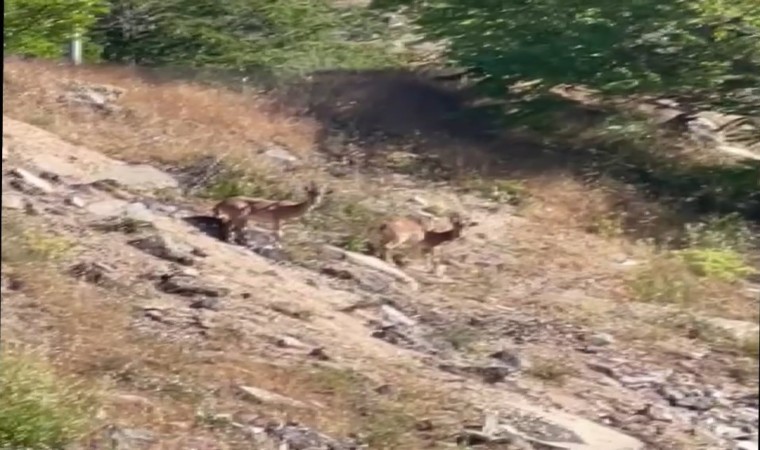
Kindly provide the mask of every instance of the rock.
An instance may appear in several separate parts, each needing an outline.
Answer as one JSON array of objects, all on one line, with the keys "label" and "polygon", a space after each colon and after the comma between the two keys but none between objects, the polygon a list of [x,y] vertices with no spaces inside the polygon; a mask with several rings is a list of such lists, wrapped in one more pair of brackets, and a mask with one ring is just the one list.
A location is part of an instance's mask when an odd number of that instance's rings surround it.
[{"label": "rock", "polygon": [[59,96],[59,100],[67,103],[87,106],[99,111],[111,114],[119,111],[120,107],[116,103],[121,95],[125,92],[123,89],[114,86],[106,85],[87,85],[77,82],[70,84],[64,93]]},{"label": "rock", "polygon": [[8,159],[9,155],[9,153],[8,149],[4,143],[2,145],[2,161],[4,162]]},{"label": "rock", "polygon": [[143,164],[130,164],[114,161],[114,164],[105,168],[102,172],[98,173],[98,178],[105,178],[114,180],[127,188],[142,190],[177,189],[180,184],[171,175],[152,166]]},{"label": "rock", "polygon": [[26,209],[29,202],[25,197],[19,194],[15,193],[2,193],[2,209],[10,209],[19,210]]},{"label": "rock", "polygon": [[516,372],[519,369],[505,365],[467,365],[447,364],[445,363],[438,366],[440,369],[451,373],[475,375],[481,378],[485,383],[492,384],[502,382],[510,375]]},{"label": "rock", "polygon": [[642,413],[653,420],[657,421],[668,422],[672,422],[674,418],[673,416],[667,408],[659,405],[649,404],[643,409]]},{"label": "rock", "polygon": [[601,347],[606,346],[613,344],[615,340],[613,336],[607,333],[596,333],[588,338],[588,343],[592,345]]},{"label": "rock", "polygon": [[283,445],[278,448],[290,450],[347,450],[356,449],[355,444],[340,442],[329,436],[317,432],[307,427],[294,422],[290,422],[285,424],[268,426],[264,431],[266,435]]},{"label": "rock", "polygon": [[287,168],[292,168],[300,165],[300,160],[288,150],[284,147],[274,144],[273,144],[267,149],[263,149],[260,153],[274,162]]},{"label": "rock", "polygon": [[415,424],[415,427],[416,431],[423,432],[428,432],[433,430],[434,426],[433,422],[429,419],[420,419],[422,420],[418,420]]},{"label": "rock", "polygon": [[25,284],[22,279],[15,275],[6,273],[2,273],[1,282],[1,288],[3,293],[10,291],[18,291],[24,288]]},{"label": "rock", "polygon": [[395,308],[389,305],[383,303],[380,308],[384,320],[388,322],[391,325],[401,325],[409,327],[413,327],[417,325],[416,321],[410,318],[402,312]]},{"label": "rock", "polygon": [[617,372],[615,368],[611,365],[602,363],[594,362],[587,362],[587,366],[591,369],[595,371],[603,374],[611,378],[617,378]]},{"label": "rock", "polygon": [[521,370],[525,364],[522,359],[517,352],[513,351],[505,350],[500,350],[488,356],[497,360],[508,367],[512,368],[515,372]]},{"label": "rock", "polygon": [[55,191],[55,188],[47,181],[22,168],[15,168],[9,174],[16,178],[12,182],[13,186],[23,192],[34,193],[44,193],[49,194]]},{"label": "rock", "polygon": [[736,450],[757,450],[759,449],[758,442],[756,441],[738,441],[734,443]]},{"label": "rock", "polygon": [[134,234],[145,230],[156,231],[156,227],[152,222],[134,219],[124,216],[112,216],[102,220],[91,224],[92,228],[102,232],[117,232],[127,234]]},{"label": "rock", "polygon": [[309,352],[308,355],[310,357],[320,361],[329,361],[330,359],[329,355],[327,355],[326,351],[321,347],[316,347]]},{"label": "rock", "polygon": [[155,219],[155,216],[145,204],[140,202],[129,202],[119,199],[107,199],[90,203],[84,206],[86,210],[95,215],[103,217],[118,217],[134,221],[151,222]]},{"label": "rock", "polygon": [[320,273],[337,279],[346,281],[355,279],[356,277],[350,271],[343,269],[339,269],[332,267],[324,267],[320,269]]},{"label": "rock", "polygon": [[619,375],[617,378],[622,384],[632,389],[649,388],[657,387],[665,383],[668,377],[672,372],[672,370],[666,370],[656,373],[652,373],[640,375]]},{"label": "rock", "polygon": [[[494,444],[508,444],[508,448],[524,450],[533,450],[537,448],[548,449],[565,450],[576,448],[577,444],[586,444],[583,440],[570,430],[555,426],[550,423],[537,424],[533,418],[529,418],[525,423],[525,417],[506,417],[490,411],[486,416],[480,430],[464,430],[458,439],[458,444],[463,445]],[[533,433],[521,430],[520,426],[524,427],[528,423],[530,427],[540,426],[535,428]]]},{"label": "rock", "polygon": [[708,394],[699,390],[693,390],[685,392],[670,386],[665,386],[659,389],[659,393],[673,406],[676,406],[696,411],[706,411],[714,407],[716,403],[716,399]]},{"label": "rock", "polygon": [[718,328],[732,335],[738,340],[751,339],[757,339],[758,333],[760,333],[760,326],[756,323],[739,320],[714,317],[704,319],[708,324]]},{"label": "rock", "polygon": [[204,298],[193,301],[195,302],[190,303],[189,307],[195,309],[205,309],[215,311],[219,310],[221,305],[217,298]]},{"label": "rock", "polygon": [[420,331],[415,328],[405,326],[398,324],[376,324],[377,328],[371,334],[372,337],[380,339],[397,346],[427,354],[437,354],[438,352],[432,344],[425,339]]},{"label": "rock", "polygon": [[277,301],[269,304],[269,308],[279,313],[295,319],[307,321],[311,319],[313,313],[309,310],[303,309],[298,308],[298,305],[290,302],[281,301]]},{"label": "rock", "polygon": [[64,203],[68,205],[74,206],[78,208],[84,208],[87,204],[84,200],[79,197],[75,195],[69,195],[64,199]]},{"label": "rock", "polygon": [[48,171],[40,171],[39,173],[39,177],[54,184],[61,184],[63,180],[62,179],[60,175],[54,172]]},{"label": "rock", "polygon": [[178,242],[168,236],[159,234],[155,234],[147,237],[131,240],[126,243],[153,256],[183,265],[190,266],[194,264],[195,260],[192,255],[193,249],[191,246]]},{"label": "rock", "polygon": [[147,430],[127,428],[112,427],[109,433],[111,444],[110,448],[114,450],[141,450],[151,448],[157,439],[153,433]]},{"label": "rock", "polygon": [[349,251],[330,245],[325,245],[324,248],[328,254],[341,259],[346,259],[355,264],[358,264],[371,269],[377,270],[392,276],[398,280],[404,282],[410,290],[414,291],[418,290],[419,286],[417,282],[411,277],[402,271],[377,258]]},{"label": "rock", "polygon": [[123,214],[128,218],[133,220],[147,222],[151,222],[155,217],[151,210],[142,202],[134,202],[126,205]]},{"label": "rock", "polygon": [[245,398],[250,401],[261,404],[278,405],[299,408],[308,408],[309,405],[297,400],[263,389],[249,386],[242,386],[238,386],[239,391],[243,393]]},{"label": "rock", "polygon": [[69,274],[75,278],[106,287],[114,287],[118,285],[113,275],[115,268],[99,262],[80,262],[70,267]]},{"label": "rock", "polygon": [[730,426],[722,424],[718,424],[714,429],[715,434],[723,438],[733,440],[747,440],[752,437],[752,433],[745,430],[741,428]]},{"label": "rock", "polygon": [[[160,277],[156,287],[160,290],[167,293],[190,297],[198,296],[216,298],[227,296],[230,292],[229,288],[214,285],[195,277],[181,275],[179,274],[165,274]],[[204,307],[199,305],[196,307]]]},{"label": "rock", "polygon": [[86,210],[92,214],[99,216],[110,217],[118,216],[122,215],[126,208],[128,202],[120,199],[109,199],[105,200],[93,202],[86,205]]},{"label": "rock", "polygon": [[283,336],[275,340],[275,344],[279,347],[285,348],[289,348],[304,349],[308,347],[305,343],[293,337],[289,336]]}]

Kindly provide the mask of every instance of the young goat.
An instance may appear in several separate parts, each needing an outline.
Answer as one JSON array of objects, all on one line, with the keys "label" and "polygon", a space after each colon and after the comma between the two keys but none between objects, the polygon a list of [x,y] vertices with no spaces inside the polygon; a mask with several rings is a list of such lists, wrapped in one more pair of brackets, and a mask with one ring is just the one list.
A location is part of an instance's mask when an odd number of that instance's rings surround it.
[{"label": "young goat", "polygon": [[426,262],[429,270],[434,272],[437,268],[436,259],[437,248],[442,244],[458,239],[466,227],[477,225],[477,223],[466,221],[458,214],[450,214],[451,229],[444,231],[430,231],[421,221],[411,218],[394,218],[380,225],[377,229],[379,233],[378,256],[390,264],[394,260],[391,251],[405,244],[417,247],[426,258]]},{"label": "young goat", "polygon": [[303,202],[280,201],[239,196],[230,197],[216,204],[213,210],[214,216],[219,218],[222,224],[221,237],[225,241],[229,242],[233,233],[237,235],[237,241],[243,239],[245,229],[249,220],[260,222],[266,222],[271,225],[277,240],[281,240],[283,234],[282,230],[283,222],[303,217],[321,203],[325,195],[332,193],[331,189],[326,190],[312,182],[305,189],[307,197]]}]

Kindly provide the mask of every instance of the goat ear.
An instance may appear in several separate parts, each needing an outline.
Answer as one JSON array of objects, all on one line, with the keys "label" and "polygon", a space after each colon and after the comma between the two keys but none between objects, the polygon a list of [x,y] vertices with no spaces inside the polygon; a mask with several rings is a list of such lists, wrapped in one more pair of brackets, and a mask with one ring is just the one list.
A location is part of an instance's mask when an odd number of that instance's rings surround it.
[{"label": "goat ear", "polygon": [[325,195],[329,195],[334,193],[334,190],[332,188],[328,188],[324,193]]}]

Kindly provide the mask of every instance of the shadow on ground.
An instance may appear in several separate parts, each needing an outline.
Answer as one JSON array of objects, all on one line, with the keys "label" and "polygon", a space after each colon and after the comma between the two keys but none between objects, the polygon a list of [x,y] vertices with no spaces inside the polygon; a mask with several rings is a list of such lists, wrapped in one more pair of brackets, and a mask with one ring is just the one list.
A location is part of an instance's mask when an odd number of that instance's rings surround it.
[{"label": "shadow on ground", "polygon": [[[483,177],[511,177],[525,179],[538,176],[568,175],[590,183],[607,178],[626,186],[625,198],[611,200],[613,204],[630,204],[632,185],[642,201],[661,203],[681,222],[694,220],[704,215],[738,213],[751,220],[760,222],[760,164],[722,166],[686,164],[644,144],[622,139],[608,140],[552,139],[552,144],[537,133],[521,131],[504,123],[498,110],[475,106],[480,100],[474,91],[450,83],[437,81],[428,76],[397,70],[335,71],[314,73],[308,79],[276,91],[284,104],[319,121],[322,126],[320,148],[331,156],[354,151],[365,163],[375,160],[384,153],[401,148],[437,161],[450,170],[448,174],[472,171]],[[515,96],[514,104],[534,108],[546,129],[573,129],[580,133],[602,125],[609,119],[609,113],[570,101],[546,98],[529,103]],[[420,170],[414,174],[424,176],[430,173]],[[629,218],[632,223],[642,218]]]}]

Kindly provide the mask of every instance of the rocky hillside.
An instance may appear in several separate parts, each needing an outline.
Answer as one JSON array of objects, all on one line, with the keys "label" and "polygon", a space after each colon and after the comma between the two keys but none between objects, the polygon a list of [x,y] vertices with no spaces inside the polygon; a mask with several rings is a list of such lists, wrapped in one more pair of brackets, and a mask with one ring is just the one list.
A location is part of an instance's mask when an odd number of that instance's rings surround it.
[{"label": "rocky hillside", "polygon": [[[516,181],[423,177],[431,162],[401,148],[384,149],[383,163],[361,171],[349,157],[316,150],[321,132],[314,120],[277,107],[267,98],[193,85],[140,80],[135,73],[113,69],[72,69],[12,60],[4,73],[2,334],[6,349],[17,354],[31,353],[52,362],[55,372],[82,381],[95,403],[91,419],[65,448],[172,449],[402,449],[487,448],[601,450],[670,449],[752,449],[758,447],[757,316],[760,288],[748,272],[731,282],[696,280],[688,292],[679,290],[681,267],[646,243],[614,232],[588,228],[589,217],[607,203],[604,193],[556,172]],[[309,179],[329,185],[335,192],[315,214],[286,228],[284,248],[275,245],[266,230],[253,227],[247,247],[221,242],[210,210],[217,198],[237,191],[293,199]],[[390,214],[417,214],[435,218],[443,229],[448,211],[460,211],[479,223],[442,250],[445,270],[430,275],[415,258],[395,268],[361,252],[367,227]]]}]

